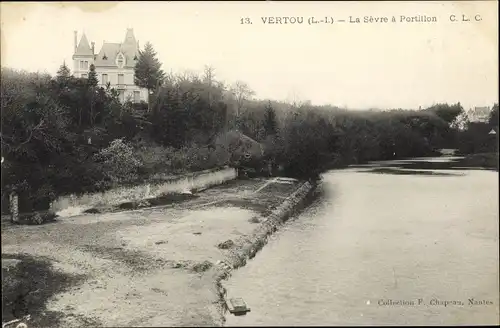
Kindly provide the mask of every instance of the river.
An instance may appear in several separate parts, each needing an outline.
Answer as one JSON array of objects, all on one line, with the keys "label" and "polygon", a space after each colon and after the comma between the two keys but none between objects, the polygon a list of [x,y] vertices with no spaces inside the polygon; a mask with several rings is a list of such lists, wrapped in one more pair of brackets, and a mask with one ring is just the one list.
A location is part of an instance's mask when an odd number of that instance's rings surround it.
[{"label": "river", "polygon": [[[228,291],[227,297],[242,297],[252,311],[243,316],[227,315],[226,326],[287,325],[430,325],[499,324],[499,259],[498,172],[482,170],[442,170],[442,160],[434,160],[441,163],[439,170],[423,170],[419,171],[386,169],[377,173],[369,172],[370,167],[331,171],[323,175],[321,194],[314,203],[298,216],[287,223],[275,234],[261,252],[244,267],[235,271],[230,279],[224,284]],[[400,166],[401,162],[385,162],[384,166]],[[425,159],[428,168],[433,159]]]}]

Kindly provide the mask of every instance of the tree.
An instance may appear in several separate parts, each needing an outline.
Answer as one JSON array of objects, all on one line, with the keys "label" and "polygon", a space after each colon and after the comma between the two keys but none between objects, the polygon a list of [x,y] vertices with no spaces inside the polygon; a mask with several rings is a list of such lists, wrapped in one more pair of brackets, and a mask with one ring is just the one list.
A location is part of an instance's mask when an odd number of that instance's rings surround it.
[{"label": "tree", "polygon": [[139,56],[136,64],[134,70],[134,82],[137,86],[145,88],[148,90],[148,96],[152,91],[156,91],[163,83],[165,76],[165,72],[161,69],[162,63],[158,60],[157,55],[151,43],[147,42],[143,51],[139,51]]},{"label": "tree", "polygon": [[263,123],[265,131],[266,136],[270,136],[278,134],[277,133],[277,127],[276,114],[272,106],[270,100],[265,109],[264,121]]},{"label": "tree", "polygon": [[207,83],[210,86],[213,84],[211,83],[215,81],[215,68],[210,65],[205,65],[204,70],[203,78],[203,82]]},{"label": "tree", "polygon": [[97,75],[95,71],[95,67],[94,64],[91,64],[89,70],[88,78],[88,82],[89,86],[93,86],[93,87],[97,86],[98,82]]},{"label": "tree", "polygon": [[239,118],[243,107],[244,103],[252,97],[255,93],[248,85],[247,83],[240,81],[236,81],[233,85],[231,89],[231,92],[235,98],[236,102],[236,113],[237,119]]},{"label": "tree", "polygon": [[215,68],[210,65],[205,65],[203,74],[200,81],[203,83],[202,95],[205,96],[208,103],[208,109],[213,113],[212,118],[212,128],[213,134],[209,139],[211,142],[219,131],[219,128],[227,128],[228,119],[227,114],[227,106],[224,101],[224,93],[226,90],[223,82],[216,81]]},{"label": "tree", "polygon": [[498,103],[496,103],[494,104],[489,116],[488,124],[492,127],[498,126],[499,122],[499,107]]},{"label": "tree", "polygon": [[446,104],[437,104],[425,110],[435,113],[438,117],[439,117],[449,124],[453,123],[458,116],[462,113],[464,112],[464,110],[459,101],[457,104],[450,105]]},{"label": "tree", "polygon": [[68,67],[64,61],[63,64],[62,64],[57,72],[56,79],[59,83],[64,83],[71,77],[71,73],[69,68]]},{"label": "tree", "polygon": [[90,110],[89,121],[91,126],[93,126],[94,122],[94,118],[95,98],[96,89],[98,82],[97,75],[95,71],[95,67],[93,63],[90,66],[88,78],[88,83],[89,89],[88,91],[90,95],[89,99],[90,101]]},{"label": "tree", "polygon": [[202,76],[202,81],[207,84],[207,96],[209,104],[210,106],[212,103],[212,87],[215,80],[215,70],[212,66],[206,65],[204,71],[203,78]]},{"label": "tree", "polygon": [[450,127],[459,131],[462,131],[466,129],[469,123],[469,119],[467,113],[464,111],[462,111],[454,120],[450,125]]},{"label": "tree", "polygon": [[287,103],[291,109],[298,109],[302,108],[306,106],[310,106],[312,102],[308,101],[303,101],[297,91],[293,90],[291,93],[287,98],[288,98]]}]

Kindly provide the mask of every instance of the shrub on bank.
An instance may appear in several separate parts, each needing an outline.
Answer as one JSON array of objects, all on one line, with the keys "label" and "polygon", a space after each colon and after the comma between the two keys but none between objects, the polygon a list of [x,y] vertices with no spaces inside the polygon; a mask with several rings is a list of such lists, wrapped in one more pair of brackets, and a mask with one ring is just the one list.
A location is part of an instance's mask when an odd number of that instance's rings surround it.
[{"label": "shrub on bank", "polygon": [[498,172],[499,166],[499,152],[493,153],[481,153],[469,155],[464,158],[461,162],[462,165],[472,167],[479,167],[491,169],[496,169]]},{"label": "shrub on bank", "polygon": [[314,177],[320,172],[332,166],[360,163],[368,161],[385,160],[397,158],[434,155],[434,150],[445,140],[450,138],[450,133],[447,122],[431,111],[409,111],[397,110],[384,112],[327,110],[312,106],[307,106],[296,110],[281,118],[278,138],[275,143],[265,143],[268,156],[284,167],[285,174],[295,177]]},{"label": "shrub on bank", "polygon": [[127,143],[122,139],[116,139],[111,142],[109,146],[100,150],[96,155],[95,153],[93,160],[101,166],[101,170],[105,173],[106,178],[108,178],[114,186],[135,181],[138,177],[138,169],[142,164],[137,157],[132,146]]},{"label": "shrub on bank", "polygon": [[165,147],[152,143],[146,144],[136,145],[136,155],[138,159],[142,164],[139,168],[139,175],[145,178],[152,175],[175,175],[195,171],[199,171],[222,166],[226,164],[224,157],[224,152],[210,149],[207,146],[194,144],[177,149],[170,147]]}]

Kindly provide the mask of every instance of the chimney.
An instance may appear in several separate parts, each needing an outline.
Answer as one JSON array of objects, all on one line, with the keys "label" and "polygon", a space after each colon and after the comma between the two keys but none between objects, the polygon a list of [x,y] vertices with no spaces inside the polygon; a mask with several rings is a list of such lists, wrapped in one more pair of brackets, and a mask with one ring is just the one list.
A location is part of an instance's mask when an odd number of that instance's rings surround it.
[{"label": "chimney", "polygon": [[91,42],[91,47],[93,56],[95,53],[95,42]]},{"label": "chimney", "polygon": [[77,31],[74,31],[74,51],[76,54],[77,46]]}]

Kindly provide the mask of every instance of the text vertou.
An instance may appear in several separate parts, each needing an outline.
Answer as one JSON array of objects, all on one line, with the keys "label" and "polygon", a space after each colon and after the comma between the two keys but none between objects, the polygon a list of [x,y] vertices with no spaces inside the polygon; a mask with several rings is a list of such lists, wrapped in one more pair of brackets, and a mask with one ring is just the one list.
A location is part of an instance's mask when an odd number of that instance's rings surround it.
[{"label": "text vertou", "polygon": [[[438,22],[437,16],[419,15],[410,16],[404,15],[400,15],[398,16],[349,16],[345,17],[325,16],[312,16],[308,17],[302,16],[262,16],[258,19],[261,24],[272,25],[298,25],[305,24],[309,25],[324,24],[346,23],[349,24],[372,24],[395,23],[434,23]],[[244,17],[240,19],[240,24],[253,24],[253,20],[248,17]]]}]

